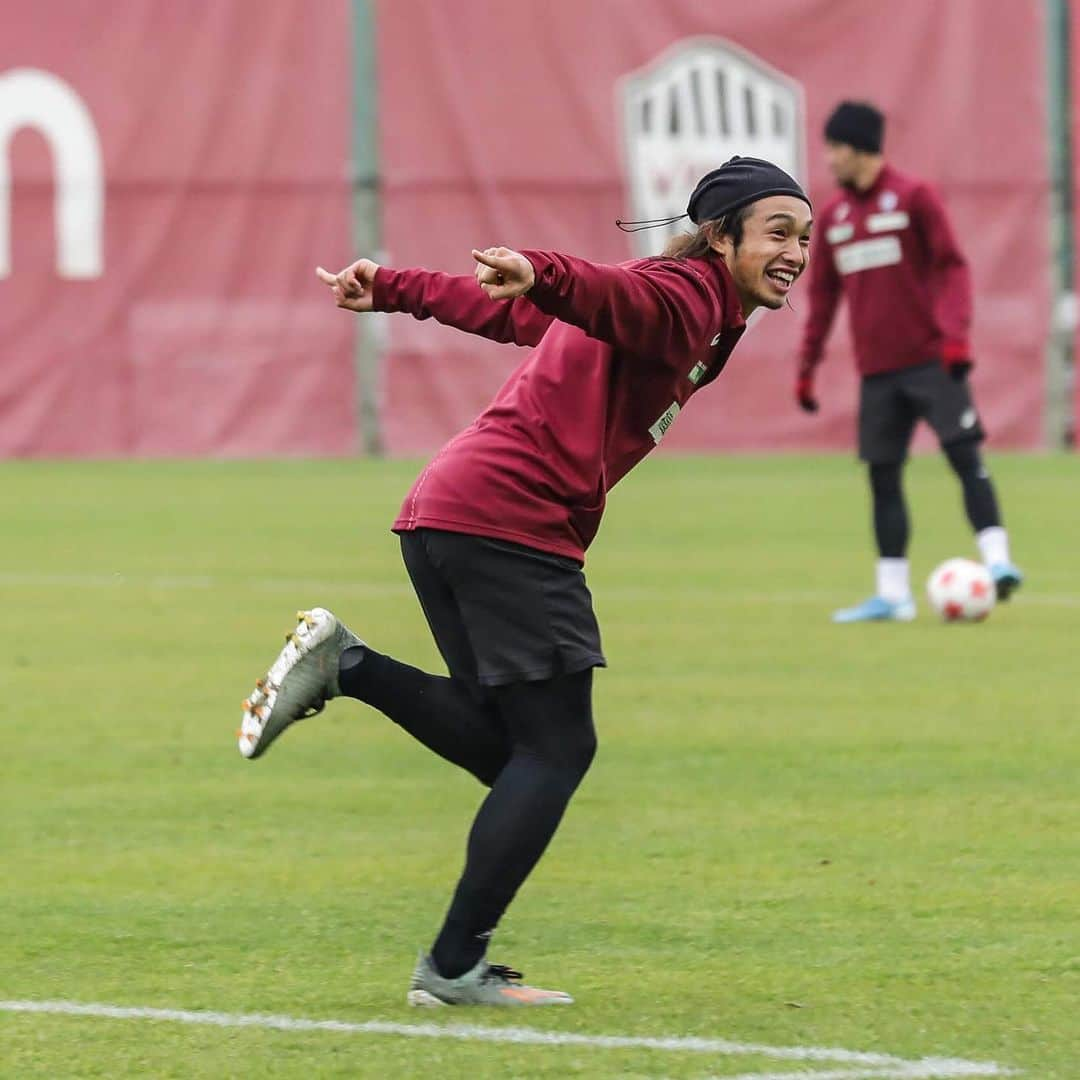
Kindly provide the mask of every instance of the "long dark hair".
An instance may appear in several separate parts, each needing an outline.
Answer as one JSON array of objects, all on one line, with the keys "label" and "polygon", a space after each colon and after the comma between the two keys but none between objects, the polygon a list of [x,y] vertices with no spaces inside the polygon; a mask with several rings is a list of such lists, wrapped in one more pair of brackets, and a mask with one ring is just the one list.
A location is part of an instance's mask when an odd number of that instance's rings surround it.
[{"label": "long dark hair", "polygon": [[736,251],[743,238],[743,223],[752,211],[752,204],[748,204],[718,219],[702,222],[694,233],[683,233],[673,238],[663,252],[664,257],[682,260],[707,257],[712,250],[712,243],[719,235],[729,235]]}]

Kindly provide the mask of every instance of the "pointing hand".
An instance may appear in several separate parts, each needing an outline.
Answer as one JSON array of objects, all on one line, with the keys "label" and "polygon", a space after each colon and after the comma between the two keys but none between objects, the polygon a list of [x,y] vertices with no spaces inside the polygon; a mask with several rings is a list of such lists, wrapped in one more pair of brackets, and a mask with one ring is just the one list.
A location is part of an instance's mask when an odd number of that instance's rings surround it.
[{"label": "pointing hand", "polygon": [[375,275],[380,266],[369,259],[360,259],[335,275],[320,267],[315,268],[317,277],[331,289],[337,306],[355,312],[369,312],[373,310],[372,292]]},{"label": "pointing hand", "polygon": [[481,251],[474,249],[471,254],[477,264],[475,275],[480,288],[493,300],[511,299],[525,294],[535,283],[535,274],[531,263],[522,255],[504,247],[494,247]]}]

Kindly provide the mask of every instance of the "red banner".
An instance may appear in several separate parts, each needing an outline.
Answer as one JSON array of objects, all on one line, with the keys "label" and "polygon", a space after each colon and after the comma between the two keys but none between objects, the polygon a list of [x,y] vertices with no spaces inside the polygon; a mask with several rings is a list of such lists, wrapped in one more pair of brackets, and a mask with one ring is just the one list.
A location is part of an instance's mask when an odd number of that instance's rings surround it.
[{"label": "red banner", "polygon": [[334,310],[313,275],[314,264],[343,265],[351,255],[349,160],[351,89],[349,14],[345,0],[321,2],[316,18],[305,0],[227,0],[193,6],[140,0],[40,0],[32,4],[7,4],[0,41],[0,193],[11,205],[0,205],[0,455],[252,454],[341,453],[354,449],[352,321]]},{"label": "red banner", "polygon": [[[631,240],[614,227],[614,218],[659,216],[639,211],[670,200],[681,209],[693,177],[733,153],[756,153],[788,163],[807,179],[819,203],[831,192],[820,153],[820,130],[840,98],[873,99],[888,115],[887,156],[899,168],[924,177],[939,187],[972,267],[976,291],[974,388],[994,446],[1032,447],[1041,444],[1044,351],[1049,315],[1047,171],[1042,5],[996,5],[992,19],[978,0],[917,0],[868,8],[863,0],[777,0],[767,5],[702,4],[697,0],[607,0],[501,5],[482,0],[381,0],[378,6],[380,157],[384,180],[384,242],[390,262],[470,273],[469,248],[494,244],[563,250],[604,262],[632,257]],[[789,310],[757,317],[721,380],[684,412],[665,447],[755,449],[853,446],[856,381],[845,328],[837,325],[821,375],[822,415],[799,415],[792,401],[794,366],[805,302],[797,287]],[[514,347],[489,345],[432,324],[389,318],[386,427],[389,447],[398,452],[428,451],[478,413],[519,357]],[[700,138],[703,112],[719,94],[722,121],[712,138]]]}]

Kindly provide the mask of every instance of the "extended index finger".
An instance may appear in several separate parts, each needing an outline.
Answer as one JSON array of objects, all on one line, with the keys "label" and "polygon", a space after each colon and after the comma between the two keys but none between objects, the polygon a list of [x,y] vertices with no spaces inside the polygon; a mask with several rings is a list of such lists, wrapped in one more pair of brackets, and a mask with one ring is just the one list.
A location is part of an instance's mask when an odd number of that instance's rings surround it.
[{"label": "extended index finger", "polygon": [[512,266],[512,260],[505,257],[493,255],[473,248],[472,253],[474,260],[484,265],[497,270],[504,270]]}]

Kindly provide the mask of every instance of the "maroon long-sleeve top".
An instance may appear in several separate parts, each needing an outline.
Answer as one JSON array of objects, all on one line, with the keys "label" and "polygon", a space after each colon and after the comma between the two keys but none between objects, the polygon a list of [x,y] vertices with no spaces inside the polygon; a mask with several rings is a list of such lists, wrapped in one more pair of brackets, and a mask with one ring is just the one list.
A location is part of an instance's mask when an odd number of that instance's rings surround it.
[{"label": "maroon long-sleeve top", "polygon": [[608,491],[661,440],[691,395],[717,376],[746,327],[730,272],[719,259],[650,259],[605,266],[554,252],[524,251],[535,270],[535,283],[527,294],[511,301],[492,302],[472,278],[415,269],[377,271],[372,298],[375,310],[405,312],[495,340],[536,347],[512,373],[488,408],[434,456],[408,494],[393,528],[398,532],[427,527],[509,540],[580,561],[598,529]]},{"label": "maroon long-sleeve top", "polygon": [[864,377],[933,361],[971,360],[968,341],[972,310],[972,292],[969,268],[953,234],[940,199],[928,185],[885,165],[874,184],[864,192],[843,190],[826,205],[816,221],[809,272],[809,316],[805,325],[800,361],[804,371],[812,370],[822,359],[825,342],[841,297],[846,297],[858,370]]}]

